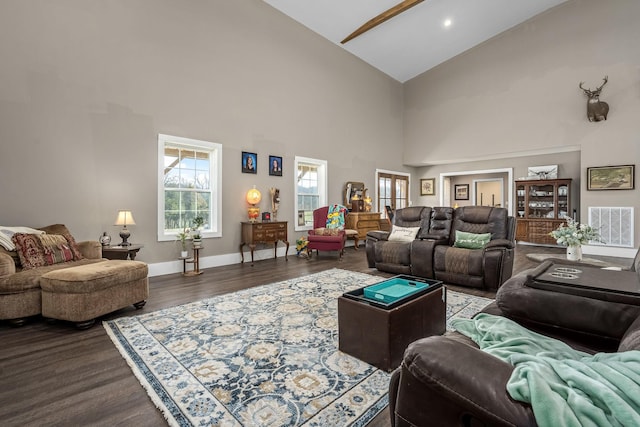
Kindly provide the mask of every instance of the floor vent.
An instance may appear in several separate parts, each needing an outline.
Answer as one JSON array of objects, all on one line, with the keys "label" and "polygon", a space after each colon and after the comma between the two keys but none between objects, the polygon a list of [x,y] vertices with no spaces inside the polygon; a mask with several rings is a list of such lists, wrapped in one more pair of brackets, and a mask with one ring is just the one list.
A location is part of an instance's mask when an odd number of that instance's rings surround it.
[{"label": "floor vent", "polygon": [[594,228],[598,229],[606,245],[612,246],[629,247],[634,248],[634,207],[589,207],[589,224]]}]

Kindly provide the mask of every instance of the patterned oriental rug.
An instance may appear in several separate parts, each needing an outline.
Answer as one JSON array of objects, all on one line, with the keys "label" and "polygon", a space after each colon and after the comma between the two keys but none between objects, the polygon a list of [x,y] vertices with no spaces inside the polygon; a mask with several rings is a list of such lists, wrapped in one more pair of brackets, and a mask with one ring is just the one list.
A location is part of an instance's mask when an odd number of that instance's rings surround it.
[{"label": "patterned oriental rug", "polygon": [[[345,292],[381,281],[380,277],[337,269],[241,291],[151,313],[104,322],[105,329],[147,392],[172,426],[363,426],[387,406],[388,374],[338,350],[337,298]],[[448,291],[447,318],[470,317],[492,300]]]}]

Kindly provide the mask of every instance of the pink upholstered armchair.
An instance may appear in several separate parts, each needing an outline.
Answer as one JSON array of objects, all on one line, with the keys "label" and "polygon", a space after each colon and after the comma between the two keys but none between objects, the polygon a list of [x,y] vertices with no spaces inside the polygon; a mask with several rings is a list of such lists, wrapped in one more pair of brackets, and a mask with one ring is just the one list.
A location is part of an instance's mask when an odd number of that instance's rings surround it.
[{"label": "pink upholstered armchair", "polygon": [[330,210],[329,206],[320,207],[313,212],[314,229],[308,231],[308,239],[307,252],[310,257],[313,250],[320,251],[338,251],[340,260],[343,254],[346,238],[344,227],[344,217],[347,209],[339,205],[331,205],[331,211],[332,217],[337,219],[337,225],[335,221],[327,221]]}]

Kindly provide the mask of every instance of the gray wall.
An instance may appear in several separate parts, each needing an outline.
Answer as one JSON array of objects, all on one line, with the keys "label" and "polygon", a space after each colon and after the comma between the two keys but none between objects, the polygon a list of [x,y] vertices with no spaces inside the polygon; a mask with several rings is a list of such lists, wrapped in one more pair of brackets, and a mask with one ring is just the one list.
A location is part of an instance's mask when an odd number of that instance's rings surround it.
[{"label": "gray wall", "polygon": [[[64,222],[78,240],[95,239],[106,230],[118,241],[119,227],[112,226],[118,209],[132,209],[137,225],[131,228],[131,241],[146,244],[138,258],[151,263],[176,260],[180,250],[174,242],[157,243],[157,135],[161,133],[223,143],[223,238],[205,240],[202,257],[231,254],[239,259],[240,221],[246,220],[245,192],[255,184],[263,192],[262,210],[270,210],[268,187],[279,187],[282,200],[278,219],[289,221],[290,242],[296,243],[293,228],[293,162],[296,155],[329,160],[329,203],[340,203],[345,181],[361,181],[373,189],[375,168],[406,171],[401,158],[402,116],[402,89],[399,83],[298,24],[261,1],[178,0],[3,0],[0,4],[0,201],[0,224],[38,226]],[[258,175],[241,174],[240,156],[243,150],[259,153]],[[284,177],[269,177],[267,163],[269,154],[284,157]]]},{"label": "gray wall", "polygon": [[[561,177],[575,179],[574,191],[580,189],[579,210],[581,221],[587,222],[588,206],[633,206],[637,212],[640,208],[639,190],[621,191],[586,191],[586,167],[634,164],[640,159],[640,137],[638,133],[638,119],[640,111],[640,50],[637,45],[640,35],[640,2],[633,0],[600,1],[596,0],[571,0],[405,83],[404,158],[407,164],[454,164],[453,169],[486,169],[473,163],[481,159],[494,168],[516,163],[519,167],[564,163],[564,154],[578,149],[577,163],[560,170]],[[603,88],[601,99],[611,105],[607,122],[589,123],[586,116],[586,97],[578,87],[580,80],[593,89],[600,84],[606,74],[610,82]],[[417,189],[418,178],[438,176],[440,166],[419,168],[413,188]],[[517,163],[511,159],[545,153],[558,153],[547,160],[531,157],[524,162]],[[635,227],[635,245],[640,241],[640,227]]]},{"label": "gray wall", "polygon": [[[40,226],[58,222],[66,223],[79,240],[96,239],[104,230],[116,237],[119,229],[112,225],[118,208],[132,209],[137,221],[131,240],[146,244],[139,259],[156,264],[175,261],[179,248],[172,242],[157,243],[157,133],[220,142],[224,147],[223,238],[205,240],[202,257],[238,261],[239,222],[246,218],[245,192],[255,184],[266,194],[271,185],[281,189],[280,219],[293,221],[293,160],[296,155],[325,159],[329,162],[329,202],[340,202],[345,181],[361,181],[372,190],[376,168],[412,173],[412,202],[434,205],[431,199],[419,197],[419,178],[437,176],[441,171],[490,169],[516,165],[515,177],[525,174],[526,166],[561,164],[581,189],[579,202],[583,221],[587,206],[638,206],[638,191],[586,192],[586,166],[635,163],[639,157],[637,120],[640,109],[640,81],[638,77],[640,1],[572,0],[402,85],[259,1],[178,0],[5,0],[0,3],[0,171],[0,224]],[[586,99],[576,85],[582,80],[595,87],[606,73],[610,80],[601,97],[612,105],[608,122],[588,123],[585,114]],[[258,176],[240,173],[240,151],[258,152]],[[266,158],[270,154],[284,157],[283,178],[268,176]],[[296,240],[291,223],[289,241]],[[260,207],[270,209],[266,196]],[[535,158],[548,152],[561,154]]]}]

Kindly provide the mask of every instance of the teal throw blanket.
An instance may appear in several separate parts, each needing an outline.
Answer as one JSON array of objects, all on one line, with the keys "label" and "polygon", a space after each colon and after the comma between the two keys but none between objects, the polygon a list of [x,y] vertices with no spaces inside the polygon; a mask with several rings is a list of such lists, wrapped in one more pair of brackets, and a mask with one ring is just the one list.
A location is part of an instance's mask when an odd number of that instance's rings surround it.
[{"label": "teal throw blanket", "polygon": [[562,342],[533,332],[504,317],[481,313],[473,319],[456,319],[451,322],[455,329],[474,340],[482,350],[514,366],[514,370],[507,384],[507,391],[513,399],[530,404],[539,427],[622,426],[640,426],[640,350],[608,354],[604,353],[593,355],[575,350]]}]

